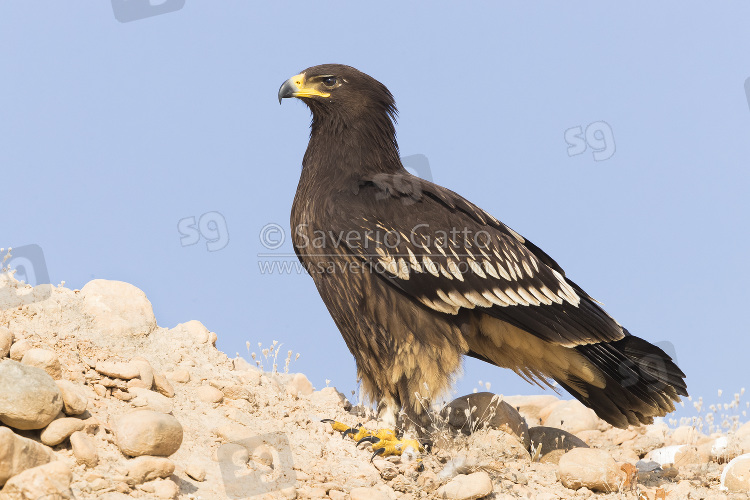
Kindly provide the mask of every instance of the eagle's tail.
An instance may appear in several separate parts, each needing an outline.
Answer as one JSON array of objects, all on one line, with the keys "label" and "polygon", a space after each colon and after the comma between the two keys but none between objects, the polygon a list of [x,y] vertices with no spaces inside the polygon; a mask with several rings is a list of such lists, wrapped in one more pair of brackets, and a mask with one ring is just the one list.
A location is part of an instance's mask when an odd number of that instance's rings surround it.
[{"label": "eagle's tail", "polygon": [[668,355],[660,348],[640,338],[631,335],[626,331],[626,336],[622,340],[577,346],[575,350],[584,357],[603,374],[606,384],[603,388],[595,386],[572,374],[564,380],[557,380],[568,392],[584,404],[594,410],[598,416],[614,426],[622,428],[632,425],[651,424],[655,416],[662,416],[675,410],[674,402],[680,402],[680,396],[688,396],[687,389],[684,379],[685,375]]}]

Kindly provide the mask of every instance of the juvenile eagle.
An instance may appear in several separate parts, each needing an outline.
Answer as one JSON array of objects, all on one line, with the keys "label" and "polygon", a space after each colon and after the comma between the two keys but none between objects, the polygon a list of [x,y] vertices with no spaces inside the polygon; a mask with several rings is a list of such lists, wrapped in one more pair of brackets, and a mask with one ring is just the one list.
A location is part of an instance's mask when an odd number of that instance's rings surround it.
[{"label": "juvenile eagle", "polygon": [[526,380],[549,384],[552,379],[603,419],[617,427],[646,423],[675,409],[674,402],[687,395],[684,374],[663,350],[629,333],[569,278],[556,262],[535,245],[457,193],[408,173],[400,161],[394,123],[397,112],[392,94],[384,85],[353,67],[331,64],[311,67],[286,81],[279,89],[278,98],[299,97],[312,111],[311,133],[291,214],[292,238],[296,254],[307,269],[356,362],[364,393],[385,407],[384,419],[392,426],[400,409],[416,422],[424,411],[417,394],[438,394],[449,388],[465,354],[513,371]]}]

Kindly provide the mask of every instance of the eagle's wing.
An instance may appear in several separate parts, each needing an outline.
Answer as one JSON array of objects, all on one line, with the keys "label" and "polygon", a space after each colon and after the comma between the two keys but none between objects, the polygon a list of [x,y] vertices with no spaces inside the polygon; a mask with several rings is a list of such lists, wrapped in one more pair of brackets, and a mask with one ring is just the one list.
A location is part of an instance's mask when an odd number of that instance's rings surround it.
[{"label": "eagle's wing", "polygon": [[626,335],[620,325],[605,312],[582,289],[566,278],[560,266],[537,247],[495,218],[452,191],[408,174],[380,175],[363,183],[357,194],[359,213],[342,213],[337,218],[337,228],[357,237],[342,238],[349,250],[366,262],[371,269],[399,290],[437,312],[456,315],[461,309],[478,309],[544,339],[567,347],[622,339]]}]

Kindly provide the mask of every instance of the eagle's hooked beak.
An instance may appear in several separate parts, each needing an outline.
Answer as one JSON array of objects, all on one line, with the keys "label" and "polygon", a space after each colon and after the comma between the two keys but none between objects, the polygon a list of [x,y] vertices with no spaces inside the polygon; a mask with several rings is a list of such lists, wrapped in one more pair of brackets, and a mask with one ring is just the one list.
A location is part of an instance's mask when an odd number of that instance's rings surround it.
[{"label": "eagle's hooked beak", "polygon": [[278,93],[279,101],[280,105],[283,98],[297,97],[301,98],[308,97],[329,97],[331,93],[322,92],[313,86],[307,84],[304,73],[302,73],[292,77],[282,84]]}]

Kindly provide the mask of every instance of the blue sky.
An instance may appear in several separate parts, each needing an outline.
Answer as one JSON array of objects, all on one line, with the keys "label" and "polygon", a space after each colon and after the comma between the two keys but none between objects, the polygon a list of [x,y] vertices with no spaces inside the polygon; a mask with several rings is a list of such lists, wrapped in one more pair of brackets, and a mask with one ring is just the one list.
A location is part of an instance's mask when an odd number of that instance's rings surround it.
[{"label": "blue sky", "polygon": [[[330,382],[347,393],[355,387],[354,362],[307,275],[261,273],[260,262],[292,253],[289,241],[270,251],[261,240],[263,228],[275,223],[286,231],[308,133],[309,113],[301,102],[287,101],[280,107],[275,94],[283,81],[310,65],[332,62],[353,65],[385,83],[395,95],[400,112],[398,135],[402,155],[424,155],[419,172],[471,199],[544,249],[589,293],[634,334],[654,342],[671,343],[692,394],[712,400],[720,387],[729,395],[750,382],[747,372],[750,232],[750,82],[749,4],[632,3],[625,5],[538,3],[388,3],[201,2],[188,0],[176,11],[122,23],[113,12],[148,16],[148,1],[53,3],[28,0],[0,3],[0,159],[4,183],[0,246],[41,246],[50,280],[77,289],[94,277],[127,281],[146,291],[162,327],[197,318],[219,335],[218,347],[230,354],[277,340],[302,355],[291,368],[306,373],[318,388]],[[492,382],[492,390],[504,394],[540,392],[508,371],[469,360],[456,391],[467,393],[481,380]]]}]

